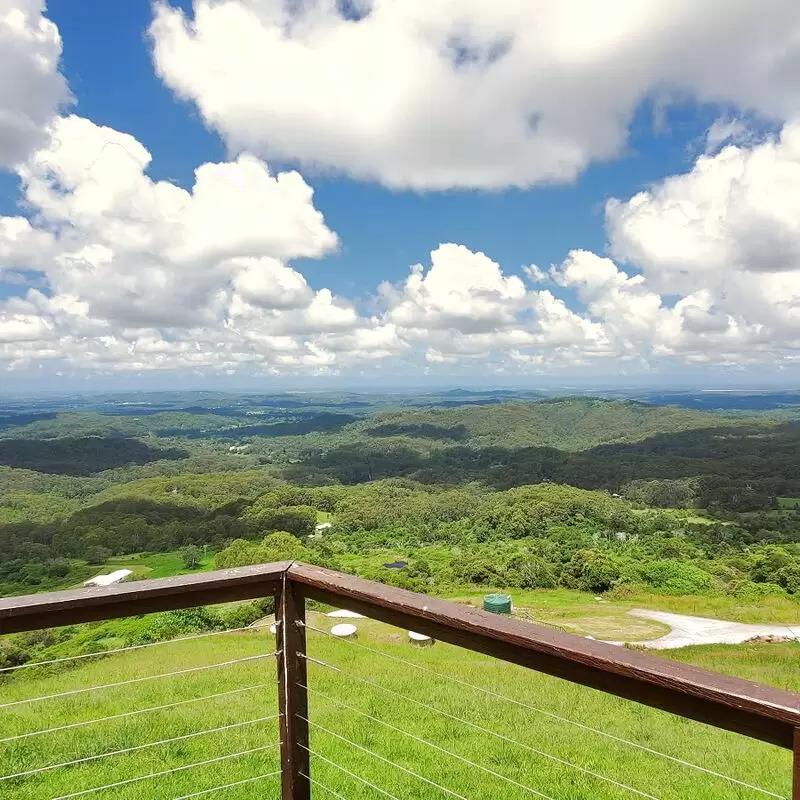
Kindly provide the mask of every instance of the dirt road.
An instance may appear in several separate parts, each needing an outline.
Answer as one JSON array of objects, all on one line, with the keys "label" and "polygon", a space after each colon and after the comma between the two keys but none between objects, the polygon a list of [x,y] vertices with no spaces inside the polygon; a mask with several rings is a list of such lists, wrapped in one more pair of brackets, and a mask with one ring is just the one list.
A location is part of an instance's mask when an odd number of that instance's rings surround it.
[{"label": "dirt road", "polygon": [[641,609],[632,609],[629,614],[635,616],[654,620],[667,624],[672,628],[671,632],[659,638],[648,641],[637,641],[635,644],[654,649],[672,649],[690,645],[707,644],[739,644],[758,636],[776,636],[794,639],[800,641],[800,625],[762,624],[748,624]]}]

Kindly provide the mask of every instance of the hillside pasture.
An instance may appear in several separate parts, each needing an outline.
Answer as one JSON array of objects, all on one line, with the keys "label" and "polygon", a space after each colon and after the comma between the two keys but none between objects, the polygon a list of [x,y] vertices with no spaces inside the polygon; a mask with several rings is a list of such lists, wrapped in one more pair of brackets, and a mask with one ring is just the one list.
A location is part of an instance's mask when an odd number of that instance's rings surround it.
[{"label": "hillside pasture", "polygon": [[[358,620],[359,639],[351,643],[309,630],[308,654],[319,662],[309,664],[312,776],[348,800],[369,800],[381,795],[334,766],[344,767],[401,800],[438,800],[447,794],[398,768],[402,767],[470,800],[531,797],[526,786],[553,800],[612,800],[625,797],[654,797],[660,800],[749,800],[764,794],[606,737],[603,732],[694,763],[786,797],[791,789],[789,752],[437,642],[430,648],[412,648],[405,632],[370,620]],[[119,800],[170,800],[278,770],[276,748],[218,761],[211,760],[277,743],[276,706],[275,659],[262,658],[151,680],[138,679],[272,653],[275,642],[267,627],[257,630],[161,645],[46,673],[47,668],[21,669],[0,686],[0,775],[14,774],[101,754],[106,757],[0,782],[0,798],[38,800],[78,796]],[[676,652],[670,656],[798,690],[800,645],[750,645],[742,647],[703,647]],[[271,777],[233,786],[218,794],[226,800],[248,800],[279,796],[279,779]],[[328,632],[335,620],[311,612],[308,624]],[[124,684],[28,703],[23,700],[117,683]],[[34,731],[70,726],[121,714],[127,715],[23,738],[12,738]],[[88,790],[120,781],[132,781],[101,792]],[[116,751],[156,742],[165,743],[115,755]],[[134,779],[168,770],[179,770],[143,781]],[[315,786],[314,797],[334,796]],[[631,788],[622,789],[599,775]],[[367,751],[383,756],[393,767]]]}]

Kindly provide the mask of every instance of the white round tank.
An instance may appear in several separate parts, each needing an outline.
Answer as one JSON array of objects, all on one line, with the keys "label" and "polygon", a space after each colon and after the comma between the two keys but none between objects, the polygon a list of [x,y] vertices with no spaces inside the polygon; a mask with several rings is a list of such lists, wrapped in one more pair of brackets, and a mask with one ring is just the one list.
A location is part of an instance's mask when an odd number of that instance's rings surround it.
[{"label": "white round tank", "polygon": [[270,625],[270,633],[274,635],[277,631],[277,625],[274,623]]},{"label": "white round tank", "polygon": [[344,609],[340,609],[331,612],[327,614],[328,617],[335,618],[340,618],[363,619],[364,615]]},{"label": "white round tank", "polygon": [[413,631],[409,631],[408,634],[409,639],[412,645],[423,647],[431,646],[434,641],[431,637]]},{"label": "white round tank", "polygon": [[332,627],[331,634],[339,638],[355,638],[357,635],[357,627],[352,624],[345,623],[343,624],[338,624]]}]

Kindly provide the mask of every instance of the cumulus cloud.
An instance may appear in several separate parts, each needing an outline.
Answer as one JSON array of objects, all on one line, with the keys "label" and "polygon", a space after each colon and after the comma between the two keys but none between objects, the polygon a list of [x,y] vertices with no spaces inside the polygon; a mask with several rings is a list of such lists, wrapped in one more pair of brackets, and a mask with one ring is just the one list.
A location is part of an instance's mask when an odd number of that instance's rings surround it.
[{"label": "cumulus cloud", "polygon": [[379,292],[386,307],[382,320],[391,323],[400,339],[424,354],[426,361],[435,364],[453,364],[480,360],[488,363],[503,364],[513,352],[518,362],[554,365],[574,363],[578,353],[602,354],[608,350],[608,343],[601,326],[571,310],[547,289],[536,291],[528,290],[519,275],[506,275],[498,264],[483,253],[474,253],[462,245],[449,243],[441,245],[431,253],[431,264],[427,270],[420,264],[412,266],[407,280],[398,286],[382,285]]},{"label": "cumulus cloud", "polygon": [[400,292],[396,292],[392,287],[384,286],[383,290],[391,306],[387,316],[391,321],[405,328],[435,329],[456,328],[465,332],[477,332],[495,329],[509,323],[525,298],[525,286],[518,276],[504,276],[499,266],[483,253],[474,253],[464,246],[450,243],[441,245],[431,253],[431,268],[426,272],[421,264],[414,265]]},{"label": "cumulus cloud", "polygon": [[590,161],[617,156],[625,145],[628,124],[638,103],[653,93],[732,105],[778,121],[800,114],[800,18],[795,0],[774,0],[764,5],[745,0],[674,0],[667,2],[572,0],[362,0],[358,3],[317,0],[292,4],[281,0],[194,0],[194,16],[160,1],[150,30],[156,71],[177,95],[196,104],[206,123],[221,133],[232,148],[399,187],[422,189],[523,186],[572,180]]},{"label": "cumulus cloud", "polygon": [[736,272],[763,274],[797,270],[800,266],[800,122],[786,124],[778,137],[753,147],[727,146],[714,156],[700,156],[691,172],[669,178],[650,190],[638,194],[626,202],[611,200],[605,209],[613,255],[639,265],[651,281],[660,280],[669,287],[683,291]]},{"label": "cumulus cloud", "polygon": [[[19,92],[0,74],[0,163],[12,164],[21,181],[24,214],[0,216],[0,278],[26,293],[0,301],[0,363],[13,370],[61,363],[90,372],[169,370],[316,374],[385,368],[401,371],[468,369],[541,372],[562,367],[606,372],[626,363],[637,370],[667,362],[723,365],[795,363],[800,349],[800,111],[794,86],[800,68],[797,5],[778,0],[762,10],[746,2],[631,4],[560,3],[394,0],[288,3],[277,0],[197,0],[193,20],[164,4],[157,8],[152,30],[155,64],[169,86],[197,104],[208,123],[222,132],[235,152],[226,162],[200,164],[189,189],[148,177],[151,153],[134,137],[76,116],[52,116],[67,92],[57,69],[61,39],[33,0],[0,1],[0,43],[14,41],[0,55],[35,97]],[[570,179],[591,160],[614,155],[623,144],[632,108],[653,87],[684,91],[701,100],[738,104],[746,113],[711,125],[704,152],[686,173],[669,177],[630,198],[611,200],[606,207],[608,256],[575,249],[556,265],[507,265],[457,243],[442,243],[396,284],[381,283],[367,313],[359,301],[310,285],[293,260],[325,257],[340,245],[314,202],[313,189],[297,171],[273,171],[264,157],[278,157],[403,187],[495,187]],[[772,137],[753,134],[748,114],[790,120]],[[32,63],[40,84],[22,81]]]},{"label": "cumulus cloud", "polygon": [[46,137],[46,127],[51,122],[59,108],[71,101],[66,82],[58,70],[63,45],[57,27],[45,17],[43,0],[0,0],[0,116],[0,168],[13,167],[23,162],[32,150],[42,144]]},{"label": "cumulus cloud", "polygon": [[[413,264],[405,281],[379,285],[371,317],[352,300],[312,286],[289,262],[294,257],[323,257],[339,244],[314,205],[311,189],[297,173],[272,174],[266,164],[252,156],[199,167],[191,192],[146,176],[150,153],[132,137],[71,116],[53,126],[49,145],[36,152],[19,172],[32,217],[0,217],[0,267],[39,271],[47,284],[0,304],[0,358],[13,368],[56,360],[94,371],[176,369],[322,373],[356,369],[386,361],[405,371],[481,364],[481,369],[537,373],[563,367],[607,371],[609,363],[627,363],[638,370],[666,361],[722,365],[791,363],[800,347],[800,207],[800,150],[797,127],[788,123],[778,137],[752,146],[727,146],[715,154],[701,156],[689,172],[669,178],[626,201],[612,200],[606,208],[611,258],[578,249],[547,269],[531,264],[511,274],[488,255],[451,242],[432,250],[428,264]],[[226,196],[226,207],[216,213],[212,198]]]},{"label": "cumulus cloud", "polygon": [[749,147],[729,145],[715,154],[700,157],[690,172],[672,177],[624,202],[612,199],[605,209],[612,255],[640,270],[641,278],[652,291],[680,297],[675,308],[681,310],[686,334],[694,333],[697,352],[704,348],[710,359],[723,348],[729,360],[745,360],[756,352],[764,358],[789,358],[800,344],[800,123],[787,123],[778,136]]},{"label": "cumulus cloud", "polygon": [[299,257],[319,257],[335,249],[339,242],[313,204],[313,190],[295,171],[273,175],[265,163],[248,154],[226,163],[200,165],[191,191],[146,176],[151,154],[135,138],[76,116],[60,118],[51,126],[48,144],[34,153],[18,171],[31,217],[0,217],[0,268],[38,270],[45,275],[48,292],[33,290],[0,306],[0,342],[5,342],[4,359],[16,364],[52,357],[65,358],[90,366],[103,362],[120,368],[165,367],[196,364],[225,367],[245,361],[269,364],[272,358],[287,364],[328,358],[313,341],[321,333],[349,331],[374,324],[361,319],[349,302],[335,298],[327,288],[315,292],[286,261]]}]

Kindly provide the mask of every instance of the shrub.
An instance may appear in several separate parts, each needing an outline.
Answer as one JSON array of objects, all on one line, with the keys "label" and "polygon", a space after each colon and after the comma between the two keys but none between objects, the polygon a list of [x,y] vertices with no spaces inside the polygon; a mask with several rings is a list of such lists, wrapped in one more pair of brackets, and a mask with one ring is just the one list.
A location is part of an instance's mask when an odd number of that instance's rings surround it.
[{"label": "shrub", "polygon": [[671,594],[699,594],[714,588],[714,581],[713,576],[693,564],[685,563],[672,559],[665,559],[638,566],[638,572],[648,585],[663,592]]}]

